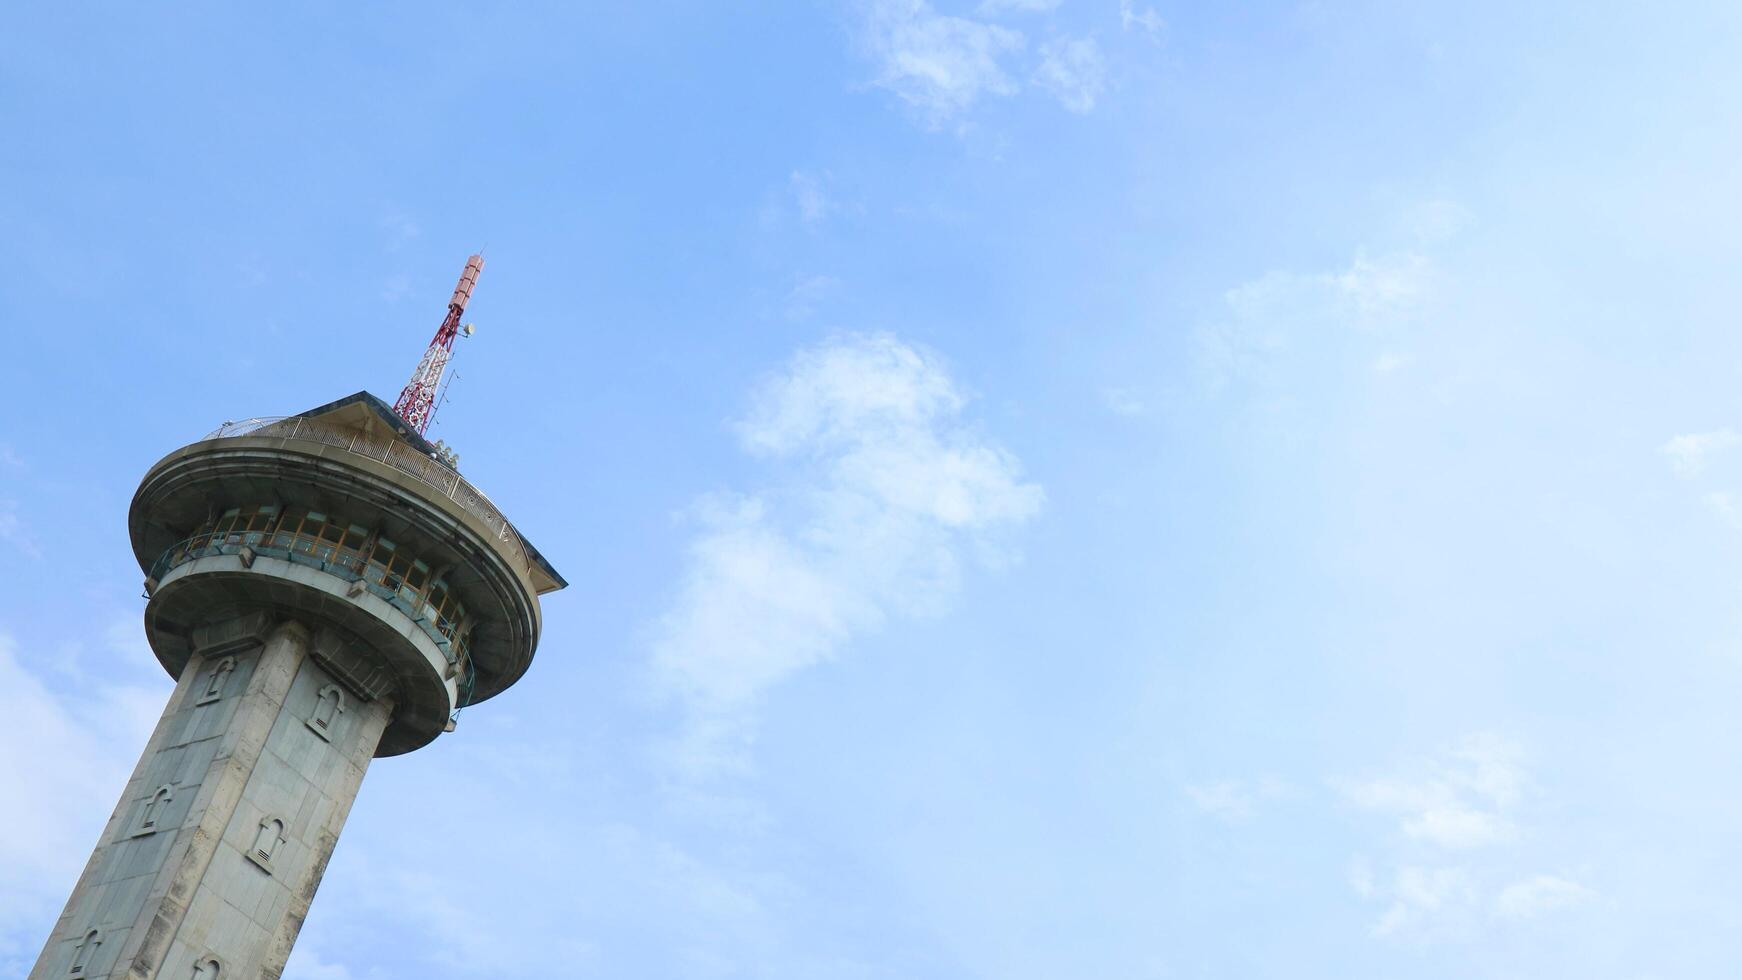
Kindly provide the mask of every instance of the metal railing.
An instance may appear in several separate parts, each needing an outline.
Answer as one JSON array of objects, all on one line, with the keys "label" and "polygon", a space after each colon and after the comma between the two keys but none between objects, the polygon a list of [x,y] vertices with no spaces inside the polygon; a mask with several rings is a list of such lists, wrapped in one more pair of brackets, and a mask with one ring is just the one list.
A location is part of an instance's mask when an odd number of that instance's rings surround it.
[{"label": "metal railing", "polygon": [[259,532],[248,532],[246,540],[229,541],[220,536],[203,534],[177,542],[164,552],[148,570],[149,588],[161,582],[165,576],[176,568],[201,558],[223,555],[239,555],[245,548],[257,556],[277,558],[320,570],[348,582],[362,581],[366,590],[391,605],[412,620],[430,639],[460,674],[458,708],[469,704],[476,684],[476,670],[464,647],[464,638],[457,644],[442,634],[435,624],[396,591],[367,579],[356,567],[360,562],[343,558],[323,559],[300,550],[272,545],[269,537]]},{"label": "metal railing", "polygon": [[431,457],[418,454],[407,444],[390,436],[376,436],[319,420],[300,417],[264,417],[227,422],[206,436],[206,440],[243,436],[296,439],[332,446],[392,467],[415,478],[450,499],[489,528],[503,550],[529,572],[534,569],[531,559],[513,526],[483,493],[461,477],[457,471]]}]

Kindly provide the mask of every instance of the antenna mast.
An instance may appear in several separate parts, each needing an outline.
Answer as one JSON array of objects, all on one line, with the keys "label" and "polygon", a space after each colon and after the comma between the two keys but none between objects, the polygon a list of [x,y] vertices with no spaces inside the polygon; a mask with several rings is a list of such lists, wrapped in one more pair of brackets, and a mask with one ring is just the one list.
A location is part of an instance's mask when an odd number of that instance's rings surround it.
[{"label": "antenna mast", "polygon": [[421,435],[425,432],[437,406],[436,397],[445,368],[451,356],[455,338],[460,329],[460,320],[483,265],[483,256],[475,254],[469,257],[450,301],[446,316],[394,406],[395,412],[413,429]]}]

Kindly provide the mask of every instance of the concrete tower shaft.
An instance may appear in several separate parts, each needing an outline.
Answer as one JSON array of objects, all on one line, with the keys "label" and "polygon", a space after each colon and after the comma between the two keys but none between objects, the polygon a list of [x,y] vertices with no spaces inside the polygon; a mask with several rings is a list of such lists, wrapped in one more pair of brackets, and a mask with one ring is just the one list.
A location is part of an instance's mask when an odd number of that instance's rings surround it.
[{"label": "concrete tower shaft", "polygon": [[451,729],[458,709],[500,693],[522,676],[531,663],[541,628],[539,596],[567,585],[488,500],[450,467],[380,399],[363,392],[293,417],[231,425],[164,458],[145,475],[128,515],[133,548],[146,577],[146,632],[156,657],[178,684],[31,978],[247,978],[278,977],[371,758],[412,751]]}]

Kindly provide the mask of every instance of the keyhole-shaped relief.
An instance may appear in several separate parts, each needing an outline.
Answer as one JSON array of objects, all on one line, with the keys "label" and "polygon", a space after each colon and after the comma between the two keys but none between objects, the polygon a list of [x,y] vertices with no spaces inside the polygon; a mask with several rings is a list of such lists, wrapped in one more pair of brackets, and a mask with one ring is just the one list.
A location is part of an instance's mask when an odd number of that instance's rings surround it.
[{"label": "keyhole-shaped relief", "polygon": [[208,957],[199,961],[194,967],[191,980],[218,980],[221,972],[221,965],[214,957]]},{"label": "keyhole-shaped relief", "polygon": [[269,817],[261,820],[254,844],[245,856],[271,874],[273,858],[280,845],[284,842],[284,823],[280,818]]},{"label": "keyhole-shaped relief", "polygon": [[167,805],[173,798],[173,788],[165,784],[156,791],[146,805],[141,815],[140,823],[131,836],[144,836],[155,832],[158,828],[159,821],[163,818]]},{"label": "keyhole-shaped relief", "polygon": [[97,930],[90,930],[75,949],[75,955],[68,976],[84,976],[88,968],[94,963],[96,951],[101,944],[101,939]]},{"label": "keyhole-shaped relief", "polygon": [[226,657],[213,666],[207,675],[205,687],[196,701],[196,705],[207,704],[221,699],[228,679],[236,666],[235,657]]},{"label": "keyhole-shaped relief", "polygon": [[321,690],[313,710],[306,722],[307,726],[322,738],[330,741],[340,715],[345,711],[345,696],[342,690],[335,685],[329,684]]}]

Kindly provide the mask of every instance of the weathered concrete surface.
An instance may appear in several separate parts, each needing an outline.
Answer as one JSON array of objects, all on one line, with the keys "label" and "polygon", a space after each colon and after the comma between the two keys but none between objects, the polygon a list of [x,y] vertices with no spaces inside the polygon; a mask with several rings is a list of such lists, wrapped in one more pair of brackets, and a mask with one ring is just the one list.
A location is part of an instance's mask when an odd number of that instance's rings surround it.
[{"label": "weathered concrete surface", "polygon": [[208,632],[207,645],[190,660],[94,852],[31,974],[31,980],[189,978],[209,975],[214,962],[221,977],[278,978],[394,705],[387,699],[364,700],[310,655],[311,636],[306,626],[254,613]]}]

